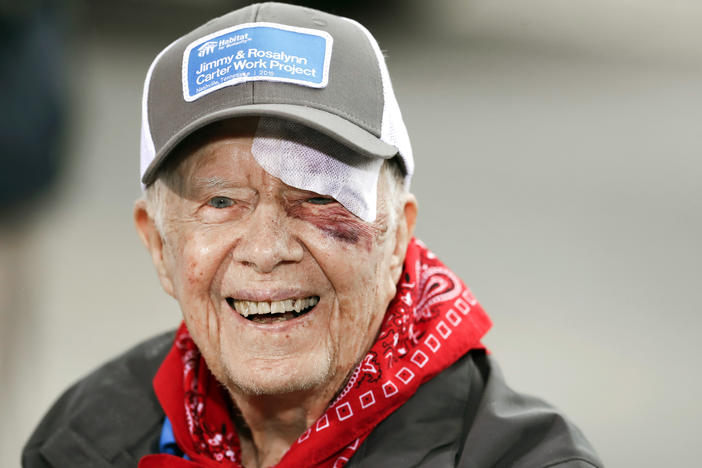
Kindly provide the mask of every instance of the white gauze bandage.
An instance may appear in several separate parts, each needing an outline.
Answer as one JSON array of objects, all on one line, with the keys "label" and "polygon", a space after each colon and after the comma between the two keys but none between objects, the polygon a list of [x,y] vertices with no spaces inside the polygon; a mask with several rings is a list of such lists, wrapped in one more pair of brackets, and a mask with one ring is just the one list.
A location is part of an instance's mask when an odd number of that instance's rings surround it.
[{"label": "white gauze bandage", "polygon": [[377,212],[377,187],[380,170],[384,160],[362,156],[327,136],[300,124],[280,119],[260,117],[251,150],[253,157],[266,172],[293,187],[332,197],[352,213],[367,222],[375,221]]}]

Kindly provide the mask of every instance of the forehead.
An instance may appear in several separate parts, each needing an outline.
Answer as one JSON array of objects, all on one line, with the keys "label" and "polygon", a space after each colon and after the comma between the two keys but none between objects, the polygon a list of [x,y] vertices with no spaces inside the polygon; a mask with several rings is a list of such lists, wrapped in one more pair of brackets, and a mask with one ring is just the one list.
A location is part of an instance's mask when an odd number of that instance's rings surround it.
[{"label": "forehead", "polygon": [[159,176],[162,181],[181,195],[186,195],[185,190],[205,184],[210,186],[222,185],[226,179],[231,179],[233,175],[242,174],[242,162],[250,155],[257,122],[257,118],[245,118],[234,120],[227,120],[214,123],[190,135],[176,147],[167,163]]},{"label": "forehead", "polygon": [[229,146],[238,153],[244,151],[250,151],[257,126],[258,118],[243,118],[220,121],[213,123],[193,133],[178,145],[171,156],[170,169],[177,169],[181,172],[196,169],[211,162],[221,155],[222,146]]}]

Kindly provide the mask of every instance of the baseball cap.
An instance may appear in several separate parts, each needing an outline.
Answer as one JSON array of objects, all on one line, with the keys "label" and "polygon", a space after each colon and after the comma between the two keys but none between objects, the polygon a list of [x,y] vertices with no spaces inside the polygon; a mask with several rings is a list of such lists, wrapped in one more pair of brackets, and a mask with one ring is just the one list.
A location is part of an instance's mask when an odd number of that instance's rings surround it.
[{"label": "baseball cap", "polygon": [[176,40],[156,56],[147,73],[142,100],[141,163],[141,181],[144,186],[150,185],[171,151],[190,134],[213,122],[236,117],[255,116],[280,118],[301,124],[328,136],[363,156],[384,159],[400,156],[406,175],[404,184],[408,187],[414,166],[410,141],[394,94],[385,60],[376,41],[367,29],[353,20],[298,6],[278,3],[262,3],[248,6],[214,19]]}]

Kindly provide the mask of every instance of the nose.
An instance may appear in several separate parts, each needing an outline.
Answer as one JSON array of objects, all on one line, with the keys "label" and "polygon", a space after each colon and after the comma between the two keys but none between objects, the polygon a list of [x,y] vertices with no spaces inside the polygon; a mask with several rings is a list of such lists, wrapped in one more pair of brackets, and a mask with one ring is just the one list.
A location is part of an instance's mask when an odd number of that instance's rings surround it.
[{"label": "nose", "polygon": [[290,232],[287,225],[285,211],[274,202],[268,203],[259,203],[253,211],[244,222],[244,230],[241,238],[234,250],[234,260],[252,268],[257,272],[263,274],[272,272],[280,265],[300,262],[304,254],[303,248],[296,238]]}]

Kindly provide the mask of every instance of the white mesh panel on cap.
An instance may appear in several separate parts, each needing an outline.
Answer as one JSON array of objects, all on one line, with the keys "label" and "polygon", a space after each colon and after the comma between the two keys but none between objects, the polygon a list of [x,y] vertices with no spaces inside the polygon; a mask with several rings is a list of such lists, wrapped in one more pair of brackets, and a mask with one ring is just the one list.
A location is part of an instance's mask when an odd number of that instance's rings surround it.
[{"label": "white mesh panel on cap", "polygon": [[377,208],[377,186],[380,169],[384,160],[379,158],[370,158],[362,156],[327,136],[294,122],[270,118],[260,118],[251,150],[253,156],[266,172],[293,187],[333,197],[352,213],[367,222],[375,221]]},{"label": "white mesh panel on cap", "polygon": [[[177,39],[163,49],[155,58],[148,69],[144,84],[142,99],[142,117],[140,141],[140,180],[155,157],[155,147],[150,129],[149,120],[148,98],[149,92],[149,88],[151,84],[151,77],[155,67],[161,58],[177,41]],[[141,189],[145,188],[142,182]]]},{"label": "white mesh panel on cap", "polygon": [[409,189],[411,178],[414,172],[414,162],[410,139],[401,114],[400,108],[394,93],[388,69],[383,55],[378,44],[372,35],[363,25],[349,18],[344,18],[363,31],[370,43],[375,53],[379,66],[383,88],[383,93],[384,103],[381,127],[381,140],[398,148],[400,156],[404,162],[406,173],[404,181],[405,189]]}]

